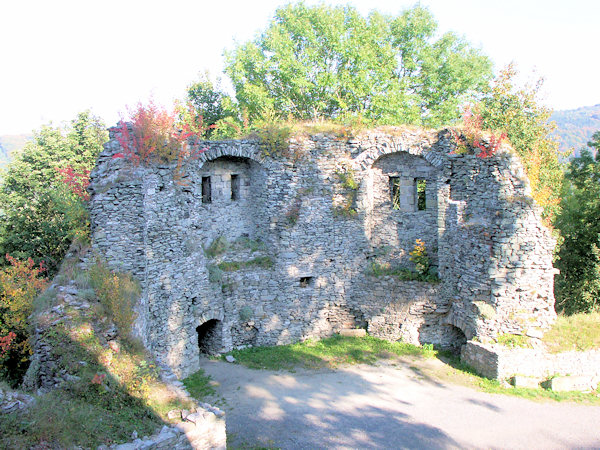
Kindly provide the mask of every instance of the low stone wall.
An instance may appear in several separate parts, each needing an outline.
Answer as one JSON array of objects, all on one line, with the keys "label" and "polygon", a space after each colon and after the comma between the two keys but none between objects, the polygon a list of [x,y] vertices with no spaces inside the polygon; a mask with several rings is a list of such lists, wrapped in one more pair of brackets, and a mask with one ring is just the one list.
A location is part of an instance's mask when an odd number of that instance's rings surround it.
[{"label": "low stone wall", "polygon": [[509,348],[495,344],[483,344],[478,342],[470,341],[461,349],[461,360],[482,375],[493,379],[507,379],[513,376],[518,375],[547,379],[556,375],[583,376],[595,377],[600,376],[600,351],[575,352],[575,351],[553,354],[539,349]]}]

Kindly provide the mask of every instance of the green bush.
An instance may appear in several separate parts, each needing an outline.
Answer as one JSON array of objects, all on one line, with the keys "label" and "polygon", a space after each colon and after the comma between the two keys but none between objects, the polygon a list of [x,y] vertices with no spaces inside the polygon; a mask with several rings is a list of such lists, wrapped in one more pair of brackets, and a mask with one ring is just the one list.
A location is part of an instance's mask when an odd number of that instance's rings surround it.
[{"label": "green bush", "polygon": [[40,276],[42,270],[34,264],[33,260],[20,261],[7,255],[10,266],[0,269],[0,378],[15,386],[19,383],[29,365],[29,358],[32,352],[29,340],[29,318],[33,310],[34,299],[47,287],[47,281]]}]

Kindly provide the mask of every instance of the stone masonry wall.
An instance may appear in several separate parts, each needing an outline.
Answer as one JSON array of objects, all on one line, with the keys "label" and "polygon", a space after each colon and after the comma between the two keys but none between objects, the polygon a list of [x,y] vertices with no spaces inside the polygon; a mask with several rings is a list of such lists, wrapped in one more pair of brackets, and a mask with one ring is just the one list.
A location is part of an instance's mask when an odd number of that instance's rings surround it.
[{"label": "stone masonry wall", "polygon": [[581,376],[600,377],[600,351],[594,350],[584,352],[574,351],[552,354],[540,349],[518,348],[509,348],[496,344],[485,344],[477,342],[470,342],[463,347],[461,356],[463,361],[475,369],[481,374],[490,378],[507,379],[515,375],[541,378],[546,379],[555,375],[568,376]]},{"label": "stone masonry wall", "polygon": [[[209,150],[185,166],[185,177],[176,183],[173,166],[132,167],[126,159],[112,157],[121,151],[114,130],[110,130],[111,138],[91,175],[90,200],[93,248],[115,268],[133,272],[143,287],[135,330],[154,354],[182,377],[198,369],[200,351],[219,352],[246,346],[283,344],[328,335],[345,328],[366,327],[370,334],[388,339],[459,347],[469,337],[494,338],[498,333],[522,331],[526,327],[545,327],[553,318],[551,239],[540,223],[538,209],[531,203],[518,161],[508,153],[489,159],[450,155],[452,148],[446,135],[420,130],[396,130],[395,135],[373,131],[347,141],[323,134],[292,138],[289,151],[295,158],[266,157],[257,141],[199,142]],[[409,256],[417,238],[424,241],[434,267],[439,267],[440,283],[399,281],[395,276],[374,276],[373,265],[413,269]],[[344,179],[356,181],[356,189]]]}]

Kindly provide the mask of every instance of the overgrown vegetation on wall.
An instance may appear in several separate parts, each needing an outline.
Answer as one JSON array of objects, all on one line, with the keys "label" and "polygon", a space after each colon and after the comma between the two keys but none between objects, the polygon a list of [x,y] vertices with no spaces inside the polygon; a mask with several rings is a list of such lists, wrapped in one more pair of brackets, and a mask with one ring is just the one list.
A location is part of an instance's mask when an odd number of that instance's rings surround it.
[{"label": "overgrown vegetation on wall", "polygon": [[550,121],[551,110],[544,106],[540,98],[540,93],[543,82],[542,78],[532,85],[518,86],[515,80],[518,73],[514,65],[509,65],[500,72],[493,82],[490,90],[479,105],[482,122],[482,126],[487,129],[498,130],[506,135],[513,148],[521,158],[530,183],[533,198],[543,209],[543,213],[547,225],[551,225],[559,209],[563,177],[563,168],[559,160],[558,141],[551,135],[555,127]]},{"label": "overgrown vegetation on wall", "polygon": [[110,318],[115,324],[120,335],[124,338],[129,338],[135,318],[134,307],[141,293],[139,283],[128,274],[119,273],[109,269],[105,262],[99,259],[89,268],[89,281],[97,296],[106,316]]},{"label": "overgrown vegetation on wall", "polygon": [[[76,254],[64,263],[58,276],[53,280],[54,288],[44,298],[39,308],[38,338],[44,342],[47,350],[42,361],[27,375],[26,382],[33,385],[39,380],[37,371],[43,370],[47,377],[53,375],[51,392],[37,398],[35,405],[24,412],[14,412],[3,415],[0,421],[0,447],[5,448],[71,448],[75,446],[91,448],[130,440],[134,431],[141,436],[149,435],[169,421],[166,413],[173,408],[190,409],[191,402],[180,399],[161,382],[157,365],[141,344],[129,338],[128,320],[122,321],[123,309],[131,307],[132,289],[122,287],[130,284],[130,276],[107,270],[101,263],[96,264],[90,274],[77,268],[80,254]],[[19,266],[18,274],[24,273],[23,280],[36,274],[27,265]],[[91,283],[95,288],[90,296],[87,288]],[[1,285],[6,285],[5,279],[0,279]],[[114,332],[115,323],[119,331]],[[27,286],[36,285],[30,281]]]},{"label": "overgrown vegetation on wall", "polygon": [[431,264],[424,240],[417,239],[412,251],[409,252],[409,260],[414,264],[414,268],[393,266],[386,262],[382,263],[376,257],[370,264],[368,271],[369,274],[376,277],[385,276],[395,276],[401,281],[415,281],[435,283],[439,282],[440,280],[434,268]]}]

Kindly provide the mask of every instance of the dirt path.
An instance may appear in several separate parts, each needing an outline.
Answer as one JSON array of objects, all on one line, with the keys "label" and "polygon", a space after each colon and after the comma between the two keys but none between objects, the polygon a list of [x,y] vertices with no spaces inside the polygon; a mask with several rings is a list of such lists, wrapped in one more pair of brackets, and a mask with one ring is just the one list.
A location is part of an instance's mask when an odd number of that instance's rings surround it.
[{"label": "dirt path", "polygon": [[384,362],[377,366],[364,365],[343,367],[334,371],[328,370],[315,371],[299,370],[294,373],[249,369],[237,364],[204,360],[201,366],[219,384],[217,392],[226,402],[228,443],[233,447],[325,448],[600,448],[600,407],[548,402],[540,403],[503,395],[486,394],[464,387],[440,382],[426,376],[412,364]]}]

